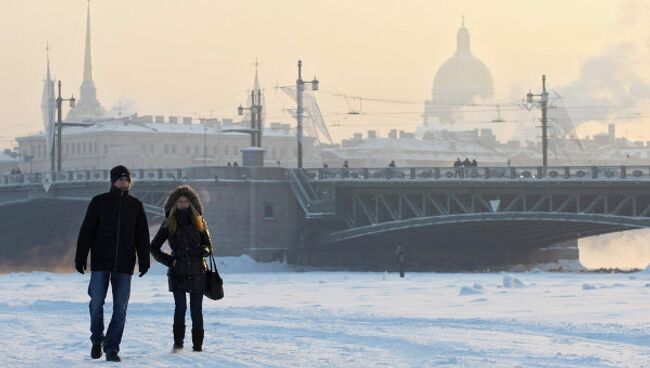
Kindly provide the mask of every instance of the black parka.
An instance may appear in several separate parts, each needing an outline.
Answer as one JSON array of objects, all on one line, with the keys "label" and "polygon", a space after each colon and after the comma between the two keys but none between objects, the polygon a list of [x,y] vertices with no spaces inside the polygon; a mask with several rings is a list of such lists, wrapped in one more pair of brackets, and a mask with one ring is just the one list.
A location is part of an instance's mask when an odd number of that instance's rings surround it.
[{"label": "black parka", "polygon": [[[204,291],[206,264],[204,258],[212,253],[212,246],[208,228],[203,231],[199,231],[192,220],[189,208],[184,216],[182,211],[176,211],[173,216],[177,216],[177,226],[175,232],[171,235],[168,224],[168,218],[165,219],[151,243],[150,252],[156,260],[168,267],[168,274],[169,291],[200,292]],[[195,208],[201,213],[202,207],[196,193],[190,188],[186,186],[181,186],[171,193],[167,199],[165,206],[167,217],[171,215],[171,208],[175,203],[177,198],[182,195],[187,197]],[[165,241],[168,241],[171,250],[171,254],[164,253],[161,249]],[[173,267],[171,265],[176,261]]]},{"label": "black parka", "polygon": [[112,186],[110,191],[96,196],[92,199],[89,205],[79,233],[75,258],[76,263],[86,263],[89,251],[91,255],[91,261],[90,266],[92,271],[106,271],[133,274],[137,254],[139,270],[145,270],[150,267],[149,246],[149,233],[147,220],[142,202],[136,198]]}]

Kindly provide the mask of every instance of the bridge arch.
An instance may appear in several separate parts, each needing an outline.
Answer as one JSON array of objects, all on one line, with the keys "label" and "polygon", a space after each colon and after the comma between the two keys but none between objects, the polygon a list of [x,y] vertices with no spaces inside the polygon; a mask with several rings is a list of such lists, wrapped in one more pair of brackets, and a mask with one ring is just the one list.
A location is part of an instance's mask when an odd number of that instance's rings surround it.
[{"label": "bridge arch", "polygon": [[540,223],[536,226],[518,227],[517,231],[523,236],[529,236],[527,229],[544,228],[543,223],[550,224],[557,236],[548,236],[551,238],[564,235],[582,237],[635,229],[650,228],[650,218],[645,218],[607,215],[603,214],[542,212],[516,212],[460,214],[433,216],[414,218],[396,221],[392,221],[347,229],[331,233],[327,240],[329,242],[340,242],[363,237],[381,235],[402,230],[435,227],[441,227],[453,225],[463,225],[474,226],[478,223],[492,224],[507,223],[514,226],[518,223]]}]

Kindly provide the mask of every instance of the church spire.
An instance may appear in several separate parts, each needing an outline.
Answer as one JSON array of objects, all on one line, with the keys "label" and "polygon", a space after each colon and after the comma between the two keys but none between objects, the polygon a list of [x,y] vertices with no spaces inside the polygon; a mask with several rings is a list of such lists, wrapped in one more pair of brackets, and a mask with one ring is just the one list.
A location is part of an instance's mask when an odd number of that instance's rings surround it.
[{"label": "church spire", "polygon": [[46,55],[47,59],[45,80],[43,86],[41,105],[44,133],[46,140],[46,145],[49,153],[51,151],[53,139],[53,130],[55,119],[55,114],[56,104],[54,94],[54,83],[51,76],[49,54],[49,42],[46,48]]},{"label": "church spire", "polygon": [[90,9],[90,0],[88,0],[85,47],[84,58],[83,80],[80,89],[79,100],[76,108],[68,110],[67,119],[78,120],[96,119],[104,116],[105,112],[98,100],[96,94],[96,87],[93,80],[92,63],[91,38]]},{"label": "church spire", "polygon": [[90,0],[88,0],[87,16],[86,29],[85,52],[84,63],[84,74],[83,81],[93,81],[92,68],[91,41],[90,13]]},{"label": "church spire", "polygon": [[257,91],[261,89],[260,86],[258,78],[258,67],[259,63],[257,59],[256,60],[254,64],[255,66],[255,76],[254,80],[253,91],[255,91],[257,94]]}]

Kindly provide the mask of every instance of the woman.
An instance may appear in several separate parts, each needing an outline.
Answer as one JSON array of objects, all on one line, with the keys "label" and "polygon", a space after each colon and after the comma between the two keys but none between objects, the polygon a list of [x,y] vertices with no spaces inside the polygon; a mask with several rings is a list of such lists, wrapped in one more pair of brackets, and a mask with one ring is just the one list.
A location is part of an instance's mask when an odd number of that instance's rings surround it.
[{"label": "woman", "polygon": [[[202,303],[205,280],[206,264],[204,258],[212,253],[212,246],[208,229],[202,215],[203,209],[197,194],[189,185],[180,185],[168,195],[164,207],[166,217],[151,244],[151,253],[156,260],[168,267],[168,278],[169,290],[174,294],[175,306],[173,330],[175,351],[182,348],[185,334],[185,317],[187,306],[186,294],[189,293],[191,318],[192,322],[192,339],[194,351],[202,351],[202,346],[204,334],[203,326]],[[160,248],[167,239],[171,250],[171,254],[163,253]]]}]

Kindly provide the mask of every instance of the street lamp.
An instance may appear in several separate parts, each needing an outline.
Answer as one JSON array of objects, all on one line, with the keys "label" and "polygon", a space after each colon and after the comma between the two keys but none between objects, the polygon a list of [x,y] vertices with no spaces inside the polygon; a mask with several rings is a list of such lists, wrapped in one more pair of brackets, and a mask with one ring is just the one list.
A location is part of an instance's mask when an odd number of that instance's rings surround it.
[{"label": "street lamp", "polygon": [[261,146],[262,127],[261,118],[262,107],[261,103],[261,92],[258,88],[257,93],[257,99],[255,91],[251,91],[251,107],[244,107],[240,105],[237,109],[239,116],[243,116],[245,110],[251,110],[251,125],[250,129],[229,129],[224,131],[250,132],[251,138],[251,147],[256,147],[260,148]]},{"label": "street lamp", "polygon": [[301,71],[302,65],[302,61],[298,59],[298,78],[296,81],[296,96],[297,108],[296,112],[297,126],[297,167],[302,169],[303,165],[302,141],[303,139],[303,96],[305,84],[311,84],[311,89],[315,91],[319,90],[319,81],[315,78],[311,81],[303,81]]},{"label": "street lamp", "polygon": [[[61,96],[61,82],[59,79],[58,84],[58,96],[56,100],[57,104],[57,118],[55,134],[56,134],[56,150],[57,164],[56,171],[59,172],[61,171],[61,163],[62,141],[62,130],[63,126],[62,117],[62,105],[63,101],[69,101],[70,108],[75,108],[76,104],[76,100],[72,94],[70,99],[63,99]],[[52,157],[51,168],[54,172],[54,157]]]},{"label": "street lamp", "polygon": [[547,167],[548,139],[547,132],[548,124],[547,120],[548,100],[548,94],[546,90],[546,78],[544,74],[542,77],[542,94],[533,94],[530,90],[526,96],[526,106],[528,110],[531,110],[535,102],[539,102],[542,112],[542,116],[541,120],[542,126],[542,145],[543,163],[543,167]]},{"label": "street lamp", "polygon": [[33,175],[33,161],[34,155],[23,154],[25,155],[23,157],[25,162],[29,162],[30,164],[30,177],[34,176]]}]

